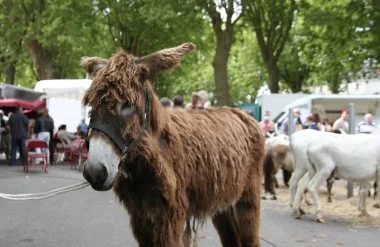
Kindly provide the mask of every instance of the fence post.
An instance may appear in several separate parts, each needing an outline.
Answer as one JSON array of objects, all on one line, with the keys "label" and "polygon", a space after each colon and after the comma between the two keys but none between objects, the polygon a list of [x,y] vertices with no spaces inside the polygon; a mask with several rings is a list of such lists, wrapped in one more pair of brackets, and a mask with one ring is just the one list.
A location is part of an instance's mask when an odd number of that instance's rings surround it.
[{"label": "fence post", "polygon": [[[355,105],[354,103],[350,103],[348,107],[349,121],[349,134],[355,134]],[[347,198],[351,198],[353,195],[353,183],[352,181],[348,181],[347,192]]]},{"label": "fence post", "polygon": [[295,126],[296,128],[294,121],[293,122],[294,117],[293,114],[293,110],[291,107],[288,111],[288,133],[287,133],[289,137],[295,132]]}]

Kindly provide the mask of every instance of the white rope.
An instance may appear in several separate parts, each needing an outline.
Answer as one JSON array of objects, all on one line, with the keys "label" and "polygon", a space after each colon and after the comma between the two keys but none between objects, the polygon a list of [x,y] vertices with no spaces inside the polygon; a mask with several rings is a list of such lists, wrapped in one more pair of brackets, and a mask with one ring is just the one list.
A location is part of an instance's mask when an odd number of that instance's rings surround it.
[{"label": "white rope", "polygon": [[45,199],[59,194],[77,190],[82,189],[90,185],[87,181],[84,182],[57,189],[45,192],[40,193],[22,194],[8,194],[0,193],[0,198],[2,198],[10,200],[36,200]]}]

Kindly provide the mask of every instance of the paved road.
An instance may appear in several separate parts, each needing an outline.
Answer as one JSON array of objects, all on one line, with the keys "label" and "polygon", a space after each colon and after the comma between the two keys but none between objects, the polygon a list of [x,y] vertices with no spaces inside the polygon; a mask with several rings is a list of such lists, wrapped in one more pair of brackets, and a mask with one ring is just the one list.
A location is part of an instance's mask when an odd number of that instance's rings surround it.
[{"label": "paved road", "polygon": [[[45,200],[31,201],[11,201],[0,199],[0,247],[14,247],[18,246],[39,247],[96,247],[115,246],[136,247],[137,245],[132,235],[129,224],[128,215],[116,200],[112,191],[104,192],[97,192],[88,187],[82,190],[63,194]],[[263,201],[262,210],[261,237],[272,243],[268,243],[262,240],[262,247],[274,246],[289,247],[307,246],[312,247],[327,247],[332,246],[373,247],[380,246],[380,231],[369,227],[365,228],[350,228],[348,223],[342,219],[326,217],[327,224],[319,224],[312,220],[312,216],[306,216],[302,221],[294,220],[288,207],[276,201]],[[70,169],[69,165],[52,166],[49,173],[44,175],[39,168],[32,168],[30,173],[27,177],[22,171],[21,166],[11,167],[0,164],[0,193],[28,193],[41,192],[84,181],[80,173]],[[221,247],[220,242],[211,222],[207,222],[200,233],[199,247]]]}]

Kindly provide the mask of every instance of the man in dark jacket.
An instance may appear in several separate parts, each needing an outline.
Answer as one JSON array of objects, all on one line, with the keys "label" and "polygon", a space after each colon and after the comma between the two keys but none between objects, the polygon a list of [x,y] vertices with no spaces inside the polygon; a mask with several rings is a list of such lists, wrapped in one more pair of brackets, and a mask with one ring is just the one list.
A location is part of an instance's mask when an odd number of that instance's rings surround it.
[{"label": "man in dark jacket", "polygon": [[[48,109],[44,107],[42,116],[38,117],[35,124],[34,133],[36,134],[36,138],[40,140],[43,140],[47,142],[49,146],[48,154],[48,158],[50,155],[50,160],[49,158],[50,163],[52,163],[53,155],[50,151],[51,143],[54,127],[54,121],[49,115]],[[41,153],[41,149],[37,148],[35,153]]]},{"label": "man in dark jacket", "polygon": [[17,147],[19,148],[20,152],[20,158],[25,171],[25,154],[26,156],[25,149],[25,141],[27,137],[27,134],[29,122],[28,118],[22,113],[22,107],[17,107],[15,113],[11,115],[7,123],[7,126],[10,131],[12,139],[11,150],[11,161],[10,165],[14,165],[16,161],[16,155]]}]

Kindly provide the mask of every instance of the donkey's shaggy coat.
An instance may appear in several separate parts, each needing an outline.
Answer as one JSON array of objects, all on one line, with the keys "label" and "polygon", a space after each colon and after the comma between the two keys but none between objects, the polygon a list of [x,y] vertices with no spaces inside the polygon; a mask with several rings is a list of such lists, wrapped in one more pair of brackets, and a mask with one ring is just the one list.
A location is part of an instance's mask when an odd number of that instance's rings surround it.
[{"label": "donkey's shaggy coat", "polygon": [[[211,216],[224,246],[234,247],[247,246],[260,246],[259,239],[261,180],[264,152],[264,138],[257,122],[250,116],[239,109],[225,107],[199,111],[192,110],[174,111],[162,107],[150,83],[156,73],[170,69],[179,63],[184,55],[195,48],[194,44],[187,43],[177,47],[160,51],[142,58],[137,58],[121,50],[108,60],[86,57],[82,59],[83,67],[95,77],[84,98],[84,103],[92,107],[91,119],[111,123],[128,145],[137,137],[142,128],[144,121],[146,92],[151,95],[151,99],[148,125],[137,145],[130,152],[119,168],[125,175],[119,172],[113,186],[115,192],[130,214],[132,230],[140,246],[181,247],[185,221],[192,217],[202,221]],[[130,109],[130,113],[127,117],[120,112],[118,105],[127,105],[126,109]],[[91,137],[106,138],[102,133],[93,131]]]}]

